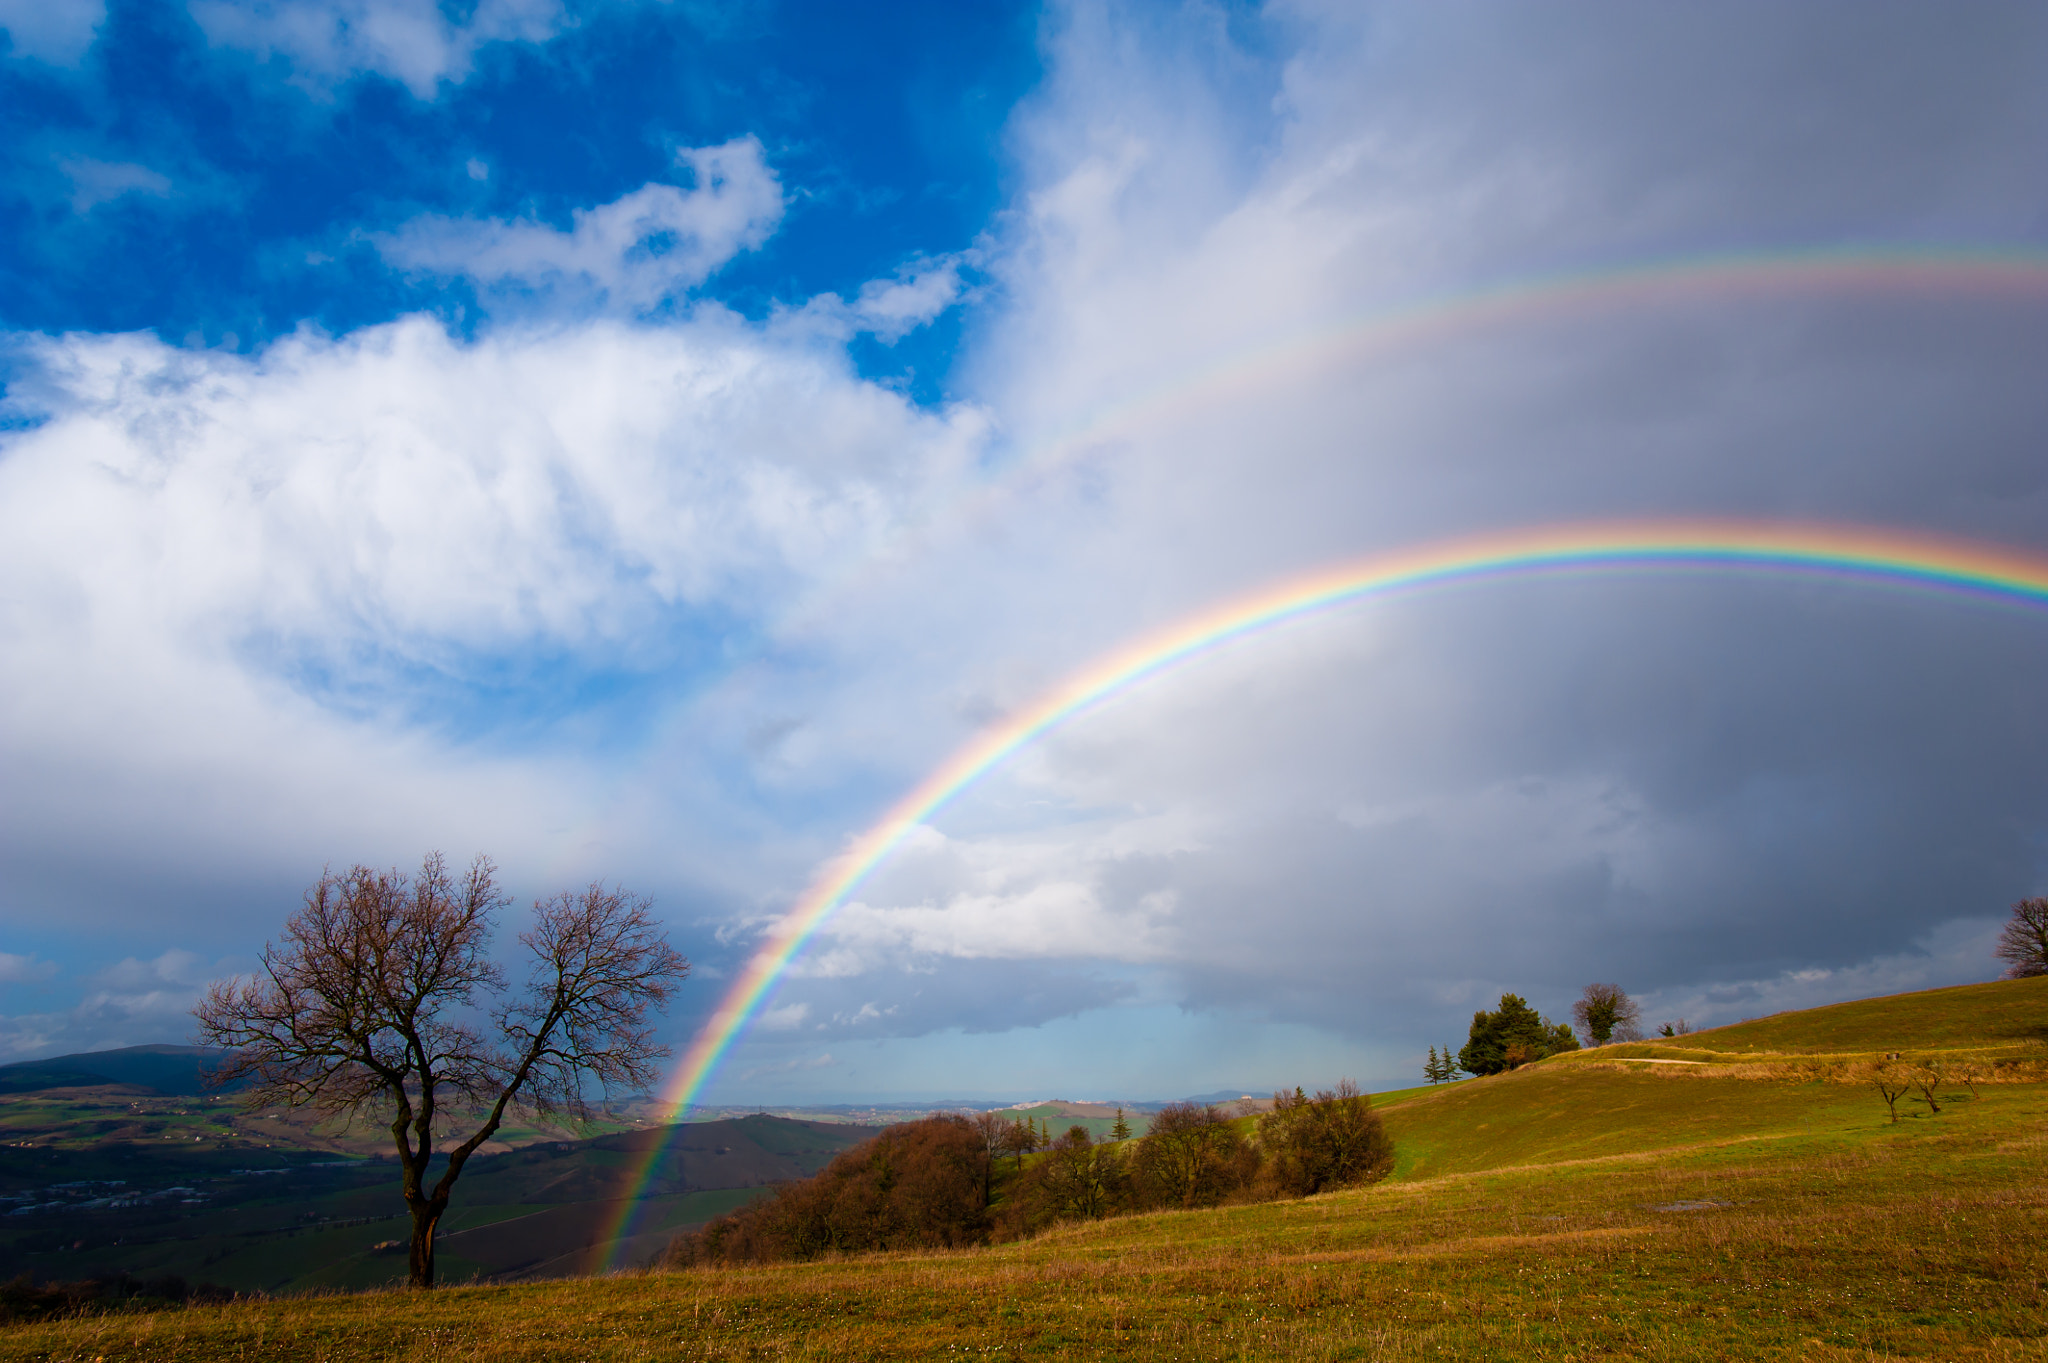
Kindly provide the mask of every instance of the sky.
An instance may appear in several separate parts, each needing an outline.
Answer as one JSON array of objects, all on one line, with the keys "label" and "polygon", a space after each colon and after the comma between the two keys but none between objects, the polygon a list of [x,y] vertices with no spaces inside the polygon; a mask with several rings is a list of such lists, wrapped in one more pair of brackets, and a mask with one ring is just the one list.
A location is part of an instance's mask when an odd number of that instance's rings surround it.
[{"label": "sky", "polygon": [[[1105,654],[1239,595],[1371,554],[1562,524],[1679,516],[1876,527],[2048,557],[2047,13],[2035,5],[1560,3],[802,3],[797,0],[0,0],[0,1061],[188,1038],[199,990],[252,968],[322,868],[491,855],[518,903],[500,935],[508,961],[532,900],[599,879],[648,895],[694,969],[661,1029],[680,1053],[785,911],[948,754]],[[1587,982],[1621,983],[1656,1026],[1995,977],[1992,941],[2011,901],[2048,891],[2048,609],[1811,577],[1645,571],[1513,576],[1353,605],[1219,648],[1059,725],[941,807],[855,888],[781,974],[701,1095],[713,1104],[1156,1097],[1334,1081],[1402,1085],[1506,990],[1561,1019]],[[1914,266],[2005,261],[2002,276]]]}]

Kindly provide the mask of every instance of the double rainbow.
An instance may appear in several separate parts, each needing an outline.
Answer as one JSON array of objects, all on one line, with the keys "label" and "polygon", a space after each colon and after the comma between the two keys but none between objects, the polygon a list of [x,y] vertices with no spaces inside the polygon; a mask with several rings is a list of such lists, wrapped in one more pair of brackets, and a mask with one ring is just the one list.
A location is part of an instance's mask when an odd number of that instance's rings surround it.
[{"label": "double rainbow", "polygon": [[[817,930],[907,837],[969,787],[1028,744],[1066,722],[1118,698],[1160,674],[1232,642],[1355,603],[1494,579],[1535,575],[1667,572],[1790,576],[1913,589],[2029,605],[2048,605],[2048,559],[2019,551],[1875,528],[1745,521],[1688,520],[1609,523],[1498,532],[1357,560],[1290,579],[1200,612],[1101,657],[1007,719],[974,737],[925,778],[827,867],[790,911],[772,928],[693,1041],[661,1099],[673,1121],[692,1104],[790,962]],[[653,1141],[633,1177],[611,1241],[619,1247],[666,1143]]]}]

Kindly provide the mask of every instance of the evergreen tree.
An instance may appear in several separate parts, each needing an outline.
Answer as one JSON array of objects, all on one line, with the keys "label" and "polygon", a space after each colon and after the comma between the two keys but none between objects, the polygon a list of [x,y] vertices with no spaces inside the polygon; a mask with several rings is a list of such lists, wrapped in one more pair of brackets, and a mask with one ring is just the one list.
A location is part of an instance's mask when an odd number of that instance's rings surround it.
[{"label": "evergreen tree", "polygon": [[1425,1076],[1428,1082],[1433,1085],[1442,1081],[1441,1062],[1436,1048],[1432,1044],[1428,1051],[1428,1055],[1425,1065]]},{"label": "evergreen tree", "polygon": [[1119,1105],[1116,1111],[1116,1116],[1111,1135],[1112,1141],[1121,1142],[1129,1140],[1132,1134],[1131,1128],[1125,1116],[1124,1109]]},{"label": "evergreen tree", "polygon": [[1511,993],[1502,995],[1498,1012],[1475,1012],[1467,1045],[1456,1055],[1457,1066],[1474,1075],[1488,1075],[1503,1072],[1559,1052],[1580,1049],[1569,1024],[1556,1024],[1538,1014],[1524,999]]}]

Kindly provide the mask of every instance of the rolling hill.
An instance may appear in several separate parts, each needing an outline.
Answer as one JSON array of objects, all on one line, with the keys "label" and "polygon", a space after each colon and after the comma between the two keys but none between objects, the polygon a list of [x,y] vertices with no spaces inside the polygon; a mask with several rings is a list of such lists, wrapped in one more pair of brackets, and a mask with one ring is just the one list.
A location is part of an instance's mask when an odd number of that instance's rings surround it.
[{"label": "rolling hill", "polygon": [[[1023,1242],[968,1251],[340,1298],[314,1298],[25,1327],[0,1333],[0,1359],[385,1358],[428,1351],[447,1359],[845,1358],[1078,1357],[1118,1359],[1623,1357],[1866,1360],[1874,1357],[2011,1358],[2036,1355],[2048,1333],[2048,1191],[2039,1172],[2048,1140],[2048,1048],[2035,1030],[2048,1012],[2048,982],[2018,980],[1788,1014],[1665,1042],[1553,1058],[1514,1073],[1381,1097],[1400,1163],[1386,1183],[1312,1198],[1070,1225]],[[1925,1098],[1892,1118],[1867,1077],[1882,1065],[1901,1073],[1931,1063]]]},{"label": "rolling hill", "polygon": [[196,1047],[168,1045],[147,1045],[84,1053],[0,1066],[0,1094],[41,1092],[61,1088],[126,1086],[165,1096],[194,1096],[210,1091],[203,1084],[205,1073],[220,1061],[224,1052]]}]

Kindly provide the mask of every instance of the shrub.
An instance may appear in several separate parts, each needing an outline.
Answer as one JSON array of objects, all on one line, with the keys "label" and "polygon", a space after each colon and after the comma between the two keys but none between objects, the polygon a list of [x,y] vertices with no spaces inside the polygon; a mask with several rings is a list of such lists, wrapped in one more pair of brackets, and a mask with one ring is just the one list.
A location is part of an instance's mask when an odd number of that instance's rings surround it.
[{"label": "shrub", "polygon": [[1393,1144],[1370,1103],[1347,1078],[1331,1090],[1323,1090],[1308,1098],[1299,1087],[1291,1094],[1276,1092],[1272,1111],[1259,1121],[1258,1138],[1268,1161],[1269,1174],[1280,1191],[1300,1196],[1382,1179],[1393,1168]]},{"label": "shrub", "polygon": [[674,1268],[703,1264],[815,1258],[821,1254],[893,1249],[950,1247],[983,1242],[988,1236],[987,1194],[989,1157],[983,1136],[966,1117],[947,1113],[892,1127],[837,1157],[817,1176],[781,1187],[771,1198],[716,1219],[697,1231],[678,1236],[663,1254],[663,1266]]},{"label": "shrub", "polygon": [[1216,1106],[1186,1102],[1168,1105],[1154,1117],[1144,1140],[1140,1144],[1134,1161],[1138,1200],[1148,1206],[1190,1208],[1213,1205],[1248,1185],[1258,1168],[1258,1154]]}]

